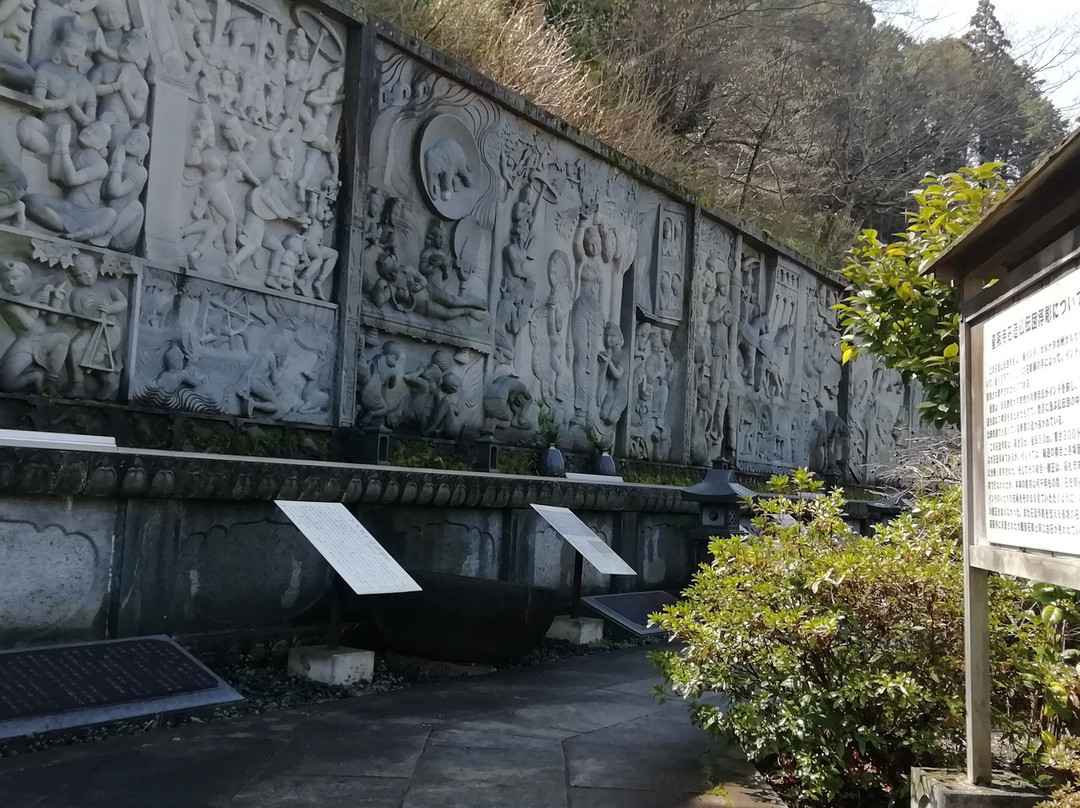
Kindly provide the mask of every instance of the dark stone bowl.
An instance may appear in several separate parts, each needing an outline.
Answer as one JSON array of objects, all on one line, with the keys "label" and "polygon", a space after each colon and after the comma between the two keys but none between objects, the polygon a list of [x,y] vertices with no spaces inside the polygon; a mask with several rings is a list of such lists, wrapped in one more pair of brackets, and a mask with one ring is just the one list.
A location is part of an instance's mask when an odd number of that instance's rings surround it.
[{"label": "dark stone bowl", "polygon": [[405,655],[449,662],[498,664],[519,656],[535,648],[545,635],[556,614],[556,590],[476,578],[435,573],[409,571],[424,591],[376,596],[372,598],[372,610],[375,622],[390,648]]}]

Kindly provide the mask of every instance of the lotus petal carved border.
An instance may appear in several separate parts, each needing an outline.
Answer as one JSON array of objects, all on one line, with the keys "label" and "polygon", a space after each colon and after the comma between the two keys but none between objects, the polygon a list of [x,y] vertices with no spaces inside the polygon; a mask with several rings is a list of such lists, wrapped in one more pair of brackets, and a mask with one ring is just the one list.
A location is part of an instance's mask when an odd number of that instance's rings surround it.
[{"label": "lotus petal carved border", "polygon": [[354,504],[507,509],[528,507],[532,502],[597,511],[633,511],[660,513],[695,513],[697,507],[681,499],[680,489],[658,486],[574,482],[497,474],[326,464],[307,466],[273,461],[151,454],[110,454],[0,447],[0,495],[105,497],[206,500],[228,502],[288,499]]}]

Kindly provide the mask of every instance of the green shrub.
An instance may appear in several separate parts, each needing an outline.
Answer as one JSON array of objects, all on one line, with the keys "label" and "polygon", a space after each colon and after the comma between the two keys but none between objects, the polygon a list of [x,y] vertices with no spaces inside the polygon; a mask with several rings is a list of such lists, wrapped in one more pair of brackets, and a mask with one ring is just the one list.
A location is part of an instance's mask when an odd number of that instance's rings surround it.
[{"label": "green shrub", "polygon": [[[655,660],[674,691],[692,699],[714,690],[727,695],[726,709],[697,704],[694,719],[705,728],[735,740],[770,775],[795,806],[884,806],[905,804],[910,766],[960,766],[964,740],[962,553],[958,488],[927,498],[868,538],[855,534],[842,519],[843,491],[806,498],[764,498],[754,501],[756,536],[712,540],[713,561],[701,568],[680,602],[652,619],[686,644],[682,651],[659,654]],[[994,577],[991,588],[991,623],[996,719],[1019,759],[1033,761],[1055,738],[1052,725],[1066,720],[1068,704],[1076,699],[1076,670],[1062,650],[1069,609],[1057,595],[1014,579]],[[775,477],[771,487],[787,493],[807,479],[800,471],[793,478]],[[1044,595],[1055,602],[1049,609],[1037,601]]]},{"label": "green shrub", "polygon": [[472,467],[455,451],[446,448],[427,445],[418,446],[408,444],[403,442],[397,445],[391,455],[391,465],[410,468],[424,468],[440,470],[468,470]]}]

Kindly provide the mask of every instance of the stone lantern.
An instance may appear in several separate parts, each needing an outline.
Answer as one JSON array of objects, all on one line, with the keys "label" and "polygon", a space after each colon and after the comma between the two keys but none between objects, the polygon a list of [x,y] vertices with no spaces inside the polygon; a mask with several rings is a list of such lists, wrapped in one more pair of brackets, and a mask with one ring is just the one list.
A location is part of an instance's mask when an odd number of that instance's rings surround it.
[{"label": "stone lantern", "polygon": [[695,541],[695,562],[700,563],[704,558],[708,540],[712,537],[728,538],[739,530],[743,496],[753,496],[753,491],[731,481],[732,471],[724,460],[716,459],[703,481],[682,491],[682,499],[699,502],[701,524],[690,533]]}]

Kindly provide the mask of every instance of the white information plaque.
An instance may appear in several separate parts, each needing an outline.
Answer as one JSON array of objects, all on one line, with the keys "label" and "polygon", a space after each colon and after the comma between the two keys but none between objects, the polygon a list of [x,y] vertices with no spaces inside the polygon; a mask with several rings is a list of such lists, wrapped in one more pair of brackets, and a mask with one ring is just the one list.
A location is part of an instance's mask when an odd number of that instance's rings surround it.
[{"label": "white information plaque", "polygon": [[420,587],[348,510],[342,503],[327,503],[277,500],[276,504],[341,576],[356,594],[363,595],[413,591],[421,591]]},{"label": "white information plaque", "polygon": [[992,544],[1080,555],[1080,271],[1074,270],[981,324],[983,345],[983,440],[984,520],[986,540]]},{"label": "white information plaque", "polygon": [[530,506],[538,513],[569,543],[602,574],[617,575],[636,575],[635,571],[616,553],[571,511],[563,507],[534,505]]}]

